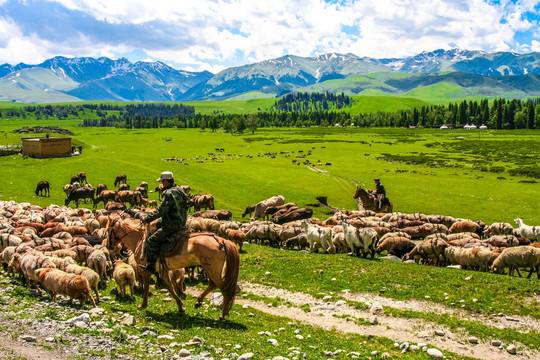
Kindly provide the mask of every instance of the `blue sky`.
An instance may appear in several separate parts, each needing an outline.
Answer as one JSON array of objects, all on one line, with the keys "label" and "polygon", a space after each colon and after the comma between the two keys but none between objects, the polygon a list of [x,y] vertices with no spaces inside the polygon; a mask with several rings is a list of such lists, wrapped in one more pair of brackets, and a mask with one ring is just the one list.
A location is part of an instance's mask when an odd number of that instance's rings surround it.
[{"label": "blue sky", "polygon": [[311,56],[334,52],[379,58],[399,58],[437,49],[461,48],[470,50],[527,52],[540,51],[540,1],[524,0],[316,0],[151,0],[0,0],[0,63],[16,64],[20,62],[36,64],[55,56],[126,58],[131,61],[161,61],[176,68],[194,71],[208,70],[214,73],[231,66],[239,66],[289,54]]}]

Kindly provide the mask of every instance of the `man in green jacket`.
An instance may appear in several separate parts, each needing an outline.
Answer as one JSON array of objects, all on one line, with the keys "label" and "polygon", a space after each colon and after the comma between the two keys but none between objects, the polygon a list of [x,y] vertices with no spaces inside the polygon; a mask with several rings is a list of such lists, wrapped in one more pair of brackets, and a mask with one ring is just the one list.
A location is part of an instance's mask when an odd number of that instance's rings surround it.
[{"label": "man in green jacket", "polygon": [[187,209],[187,197],[180,187],[175,184],[173,173],[168,171],[161,172],[161,177],[156,180],[162,183],[163,187],[162,201],[158,209],[142,220],[147,224],[156,219],[160,219],[157,224],[158,229],[147,238],[145,248],[145,252],[147,259],[147,265],[140,265],[141,268],[155,274],[156,270],[155,264],[157,260],[161,245],[173,234],[186,231]]}]

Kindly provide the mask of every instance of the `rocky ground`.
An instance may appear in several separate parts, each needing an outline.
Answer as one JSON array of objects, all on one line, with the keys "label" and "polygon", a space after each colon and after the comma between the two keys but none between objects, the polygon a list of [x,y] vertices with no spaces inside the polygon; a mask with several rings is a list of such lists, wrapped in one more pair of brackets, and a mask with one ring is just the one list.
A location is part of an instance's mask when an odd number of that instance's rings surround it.
[{"label": "rocky ground", "polygon": [[[395,346],[405,351],[429,351],[432,358],[442,358],[445,351],[480,359],[498,360],[503,359],[540,359],[540,353],[529,349],[524,344],[506,344],[496,339],[480,340],[464,332],[455,332],[443,326],[423,320],[395,317],[385,313],[383,307],[445,313],[460,317],[464,319],[481,321],[485,325],[500,328],[512,328],[519,331],[540,330],[540,322],[529,317],[497,315],[493,316],[473,314],[459,308],[450,308],[429,302],[413,301],[398,301],[371,294],[354,294],[344,291],[341,297],[366,304],[366,311],[350,306],[345,300],[335,300],[328,296],[321,300],[306,294],[293,292],[250,283],[240,283],[243,292],[269,298],[279,298],[288,305],[274,305],[241,297],[237,298],[237,304],[277,316],[287,317],[299,322],[327,329],[389,338],[395,340]],[[118,340],[109,334],[121,334],[122,327],[135,325],[131,314],[107,314],[103,309],[79,310],[75,307],[68,307],[62,302],[52,304],[45,298],[36,305],[25,307],[24,300],[18,300],[10,295],[14,285],[8,280],[1,280],[0,292],[0,359],[107,359],[111,358],[130,359],[139,357],[120,354],[112,351],[127,344],[145,348],[144,358],[169,359],[199,359],[212,358],[208,352],[194,350],[200,340],[196,337],[186,344],[176,344],[170,334],[157,336],[167,340],[168,335],[172,342],[167,346],[152,343],[146,336],[153,335],[151,329],[142,328],[139,335]],[[60,312],[71,317],[66,321],[54,320],[49,317],[35,316],[51,309],[56,314]],[[224,354],[224,358],[250,359],[253,355],[249,353],[242,354],[239,350],[239,354]],[[94,329],[94,335],[73,332],[74,328]],[[198,290],[188,288],[188,295],[198,294]],[[442,351],[427,348],[427,343],[435,346]],[[275,360],[288,358],[284,356],[275,356]],[[103,301],[112,301],[105,296]]]}]

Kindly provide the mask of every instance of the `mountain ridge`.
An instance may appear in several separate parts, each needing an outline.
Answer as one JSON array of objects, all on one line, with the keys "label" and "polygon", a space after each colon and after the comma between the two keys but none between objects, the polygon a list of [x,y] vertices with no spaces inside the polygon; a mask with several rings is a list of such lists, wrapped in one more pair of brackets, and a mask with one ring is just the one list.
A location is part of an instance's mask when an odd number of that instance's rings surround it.
[{"label": "mountain ridge", "polygon": [[318,88],[355,95],[367,91],[400,96],[423,86],[431,86],[435,80],[449,82],[463,89],[461,93],[491,96],[503,96],[507,93],[517,97],[540,96],[540,85],[537,78],[540,73],[540,53],[536,52],[524,54],[457,49],[446,50],[438,49],[403,58],[388,58],[378,59],[348,54],[330,53],[309,57],[303,57],[291,54],[250,64],[225,69],[215,74],[206,71],[196,72],[175,69],[161,62],[131,62],[124,58],[115,60],[105,57],[94,58],[90,57],[69,58],[57,56],[35,65],[21,63],[14,65],[6,64],[0,65],[0,100],[28,102],[82,101],[170,101],[225,100],[249,94],[261,94],[266,97],[276,97],[295,91],[310,91]]}]

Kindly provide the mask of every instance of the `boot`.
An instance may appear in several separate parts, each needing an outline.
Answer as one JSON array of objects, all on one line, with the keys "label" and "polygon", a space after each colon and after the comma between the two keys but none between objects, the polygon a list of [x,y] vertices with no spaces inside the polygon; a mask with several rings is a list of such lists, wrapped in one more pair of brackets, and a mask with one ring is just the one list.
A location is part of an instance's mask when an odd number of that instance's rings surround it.
[{"label": "boot", "polygon": [[150,262],[146,265],[144,265],[140,264],[139,266],[140,268],[153,274],[157,274],[155,264],[154,262]]}]

